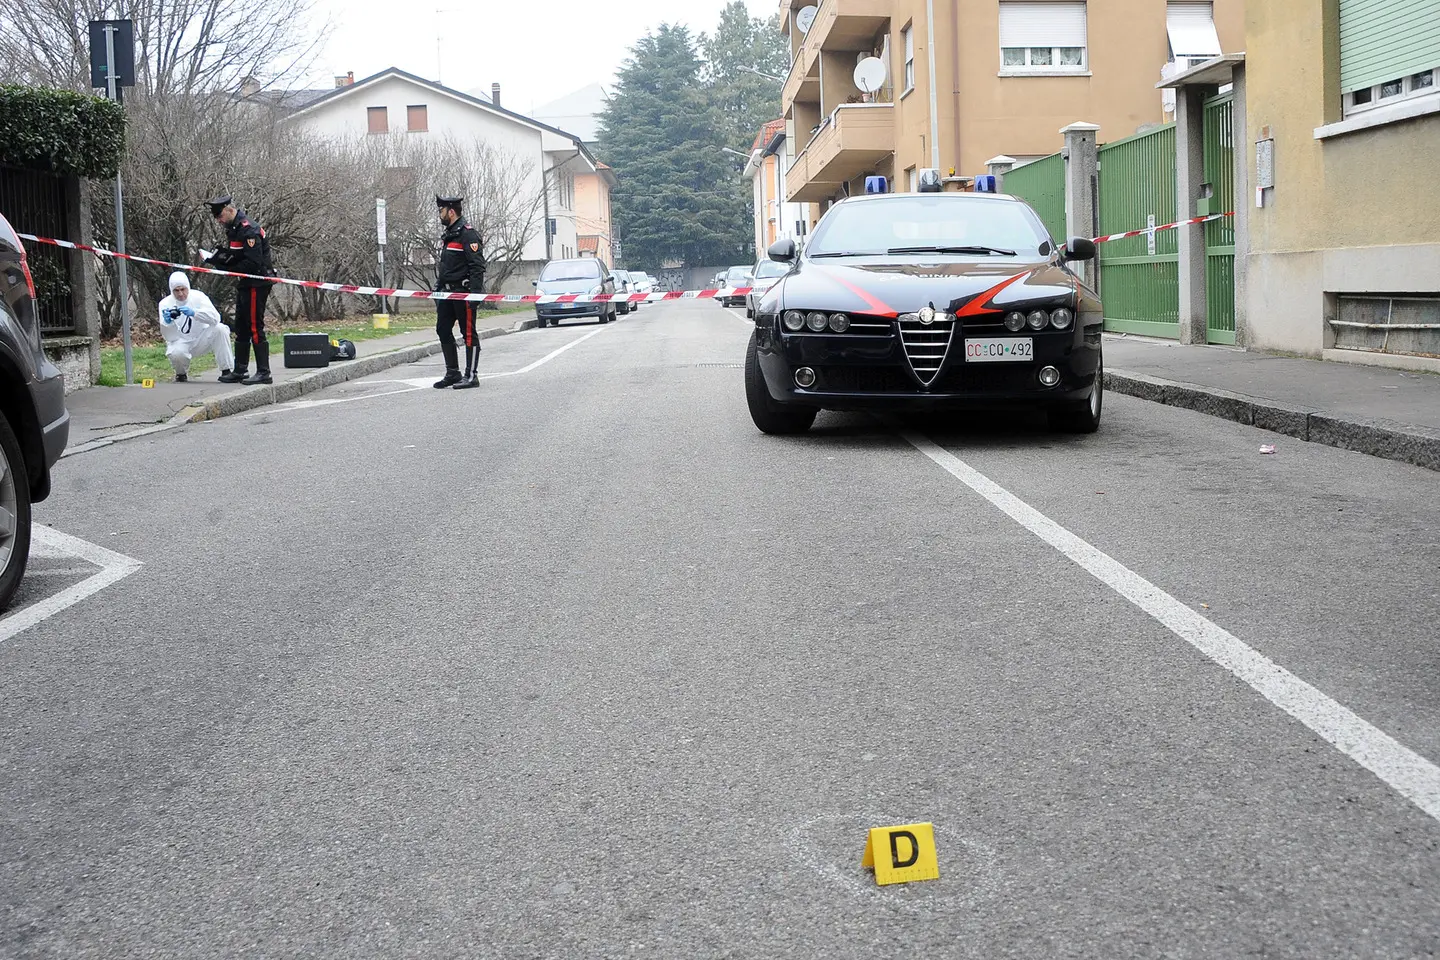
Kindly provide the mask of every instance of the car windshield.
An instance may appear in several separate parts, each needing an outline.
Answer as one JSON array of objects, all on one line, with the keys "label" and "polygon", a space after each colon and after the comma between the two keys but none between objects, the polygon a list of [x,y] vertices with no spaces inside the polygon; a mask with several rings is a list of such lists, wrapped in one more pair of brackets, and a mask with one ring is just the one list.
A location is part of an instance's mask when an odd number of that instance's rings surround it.
[{"label": "car windshield", "polygon": [[[881,256],[909,248],[914,252],[955,252],[1002,256],[1013,252],[1021,256],[1039,255],[1041,245],[1049,242],[1044,230],[1026,205],[1001,200],[971,199],[941,195],[908,195],[884,200],[841,204],[832,209],[816,228],[806,252],[807,257]],[[1001,252],[988,254],[984,248]],[[973,248],[961,251],[952,248]]]},{"label": "car windshield", "polygon": [[755,269],[753,274],[756,279],[763,279],[778,278],[784,276],[788,270],[788,266],[778,262],[766,260],[759,263]]},{"label": "car windshield", "polygon": [[543,281],[556,281],[600,279],[601,275],[598,262],[593,260],[580,260],[576,261],[554,261],[546,265],[539,279]]},{"label": "car windshield", "polygon": [[727,281],[737,282],[745,280],[749,275],[748,268],[742,267],[731,267],[724,276]]}]

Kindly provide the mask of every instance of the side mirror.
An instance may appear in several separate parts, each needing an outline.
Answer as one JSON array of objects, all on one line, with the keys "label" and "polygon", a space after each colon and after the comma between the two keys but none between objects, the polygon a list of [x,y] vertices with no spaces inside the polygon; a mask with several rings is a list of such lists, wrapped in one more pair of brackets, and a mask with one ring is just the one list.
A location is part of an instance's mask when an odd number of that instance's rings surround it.
[{"label": "side mirror", "polygon": [[1065,262],[1094,260],[1097,255],[1097,246],[1091,239],[1076,237],[1069,240],[1063,258]]},{"label": "side mirror", "polygon": [[538,280],[532,280],[532,286],[534,286],[538,287]]},{"label": "side mirror", "polygon": [[768,248],[767,255],[769,259],[779,262],[793,262],[796,254],[796,247],[794,241],[788,238],[777,241]]}]

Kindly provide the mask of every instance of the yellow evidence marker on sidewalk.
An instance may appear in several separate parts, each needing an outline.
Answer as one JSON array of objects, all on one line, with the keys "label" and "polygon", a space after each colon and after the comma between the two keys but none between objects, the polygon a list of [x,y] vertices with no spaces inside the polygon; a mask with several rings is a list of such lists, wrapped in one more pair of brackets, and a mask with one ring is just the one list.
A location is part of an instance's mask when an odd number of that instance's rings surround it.
[{"label": "yellow evidence marker on sidewalk", "polygon": [[142,388],[149,389],[155,387],[155,380],[151,378],[146,378],[141,381]]},{"label": "yellow evidence marker on sidewalk", "polygon": [[874,869],[877,884],[882,885],[939,879],[938,858],[934,838],[933,823],[917,823],[898,826],[872,828],[869,832],[861,867]]}]

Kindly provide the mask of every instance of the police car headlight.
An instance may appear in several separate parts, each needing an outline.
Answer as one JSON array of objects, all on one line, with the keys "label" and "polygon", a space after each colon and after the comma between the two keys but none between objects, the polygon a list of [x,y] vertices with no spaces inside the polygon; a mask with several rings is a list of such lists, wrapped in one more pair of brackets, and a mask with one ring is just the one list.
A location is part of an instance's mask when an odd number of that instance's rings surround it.
[{"label": "police car headlight", "polygon": [[829,329],[835,333],[845,333],[850,327],[849,317],[844,314],[837,313],[831,315],[828,322]]},{"label": "police car headlight", "polygon": [[1056,329],[1063,330],[1069,328],[1073,321],[1073,312],[1064,307],[1051,311],[1050,322]]},{"label": "police car headlight", "polygon": [[824,314],[820,312],[811,312],[807,318],[807,324],[810,330],[817,333],[824,331],[827,327],[829,318]]},{"label": "police car headlight", "polygon": [[1024,314],[1017,311],[1012,311],[1005,316],[1004,321],[1004,325],[1006,329],[1012,332],[1017,332],[1024,328],[1026,322],[1026,318]]},{"label": "police car headlight", "polygon": [[783,316],[783,324],[787,330],[794,331],[798,331],[804,328],[806,320],[804,314],[799,311],[791,310],[785,312]]},{"label": "police car headlight", "polygon": [[1037,331],[1042,329],[1050,322],[1050,316],[1046,311],[1040,310],[1036,310],[1029,313],[1027,321],[1030,328]]}]

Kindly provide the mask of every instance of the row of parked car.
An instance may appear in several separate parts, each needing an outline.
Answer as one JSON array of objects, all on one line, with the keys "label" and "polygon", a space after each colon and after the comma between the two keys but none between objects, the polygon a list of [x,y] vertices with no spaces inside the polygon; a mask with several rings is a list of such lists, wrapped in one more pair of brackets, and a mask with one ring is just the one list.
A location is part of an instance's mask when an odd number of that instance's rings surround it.
[{"label": "row of parked car", "polygon": [[747,318],[754,319],[756,308],[766,292],[788,272],[790,266],[768,259],[762,259],[752,266],[733,266],[715,275],[711,282],[715,289],[750,288],[750,292],[742,297],[727,296],[715,298],[724,307],[745,305]]},{"label": "row of parked car", "polygon": [[[573,259],[553,260],[546,264],[537,280],[533,282],[538,293],[545,295],[579,294],[584,295],[627,295],[654,292],[655,280],[644,272],[611,269],[602,261],[592,256]],[[596,318],[602,324],[640,309],[641,302],[611,301],[603,302],[536,304],[539,326],[557,326],[562,319]]]}]

